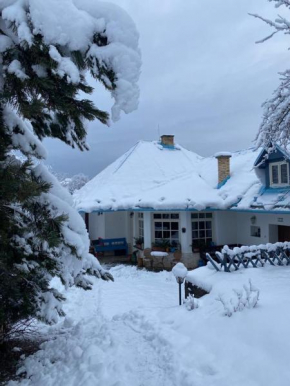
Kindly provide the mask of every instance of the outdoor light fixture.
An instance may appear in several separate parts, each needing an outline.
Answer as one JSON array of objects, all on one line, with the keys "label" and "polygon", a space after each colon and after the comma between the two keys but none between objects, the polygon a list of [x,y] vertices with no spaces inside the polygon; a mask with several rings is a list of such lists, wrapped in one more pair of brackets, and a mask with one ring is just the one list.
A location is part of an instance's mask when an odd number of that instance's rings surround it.
[{"label": "outdoor light fixture", "polygon": [[252,216],[250,219],[252,224],[255,224],[256,222],[256,216]]},{"label": "outdoor light fixture", "polygon": [[173,273],[179,286],[179,305],[181,305],[182,304],[181,299],[181,286],[184,281],[184,280],[187,275],[188,271],[186,267],[185,267],[183,263],[177,263],[172,269],[172,273]]}]

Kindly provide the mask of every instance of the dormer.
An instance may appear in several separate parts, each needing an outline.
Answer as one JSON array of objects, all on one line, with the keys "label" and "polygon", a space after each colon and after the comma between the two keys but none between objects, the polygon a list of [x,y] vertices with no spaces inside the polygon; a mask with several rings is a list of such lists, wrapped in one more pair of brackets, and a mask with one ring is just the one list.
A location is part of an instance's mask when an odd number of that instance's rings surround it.
[{"label": "dormer", "polygon": [[263,170],[265,184],[267,188],[282,188],[290,186],[290,181],[289,168],[290,156],[282,149],[278,146],[276,146],[274,151],[268,152],[264,149],[259,155],[254,165],[258,169]]}]

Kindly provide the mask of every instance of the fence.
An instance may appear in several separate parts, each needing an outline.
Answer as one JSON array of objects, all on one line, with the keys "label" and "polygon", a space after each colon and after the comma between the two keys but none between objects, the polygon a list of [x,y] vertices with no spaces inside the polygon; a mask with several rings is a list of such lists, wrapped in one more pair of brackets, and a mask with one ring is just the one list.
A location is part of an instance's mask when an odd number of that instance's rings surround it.
[{"label": "fence", "polygon": [[241,266],[245,268],[252,267],[263,267],[266,262],[274,266],[290,265],[290,242],[277,242],[279,243],[254,246],[244,246],[231,249],[227,246],[224,246],[221,252],[215,252],[215,258],[208,253],[206,253],[206,258],[214,267],[218,271],[224,270],[225,272],[229,272],[233,270],[238,270]]}]

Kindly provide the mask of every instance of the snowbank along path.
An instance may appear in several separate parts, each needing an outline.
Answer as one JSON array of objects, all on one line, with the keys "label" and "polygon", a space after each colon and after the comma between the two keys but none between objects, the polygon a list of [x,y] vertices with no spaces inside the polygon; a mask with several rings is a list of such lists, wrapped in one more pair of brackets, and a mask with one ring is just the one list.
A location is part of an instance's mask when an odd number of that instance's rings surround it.
[{"label": "snowbank along path", "polygon": [[[54,327],[42,327],[49,339],[36,354],[26,359],[20,371],[27,373],[21,382],[10,382],[10,386],[43,386],[160,386],[228,386],[290,386],[290,344],[287,333],[290,321],[290,304],[289,300],[290,286],[290,267],[266,267],[257,269],[249,268],[230,273],[219,273],[207,267],[195,270],[193,274],[199,283],[212,290],[210,294],[199,300],[199,308],[189,312],[184,306],[179,307],[177,285],[171,272],[151,273],[131,267],[120,266],[110,269],[116,279],[114,283],[97,280],[93,290],[85,292],[81,289],[73,288],[68,292],[65,309],[69,317]],[[232,289],[241,290],[250,279],[260,291],[260,300],[257,307],[234,313],[231,317],[226,317],[221,303],[215,300],[220,294],[229,302],[236,297]]]}]

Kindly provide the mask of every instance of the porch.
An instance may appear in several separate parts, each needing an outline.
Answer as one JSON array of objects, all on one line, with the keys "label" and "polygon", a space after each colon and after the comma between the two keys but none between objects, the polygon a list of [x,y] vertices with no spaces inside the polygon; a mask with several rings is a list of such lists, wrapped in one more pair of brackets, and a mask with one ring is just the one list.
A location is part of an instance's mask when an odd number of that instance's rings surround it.
[{"label": "porch", "polygon": [[[96,212],[83,214],[91,240],[123,238],[128,242],[128,255],[132,255],[134,251],[138,250],[138,256],[142,259],[151,257],[144,255],[144,251],[162,250],[170,254],[178,250],[181,254],[180,260],[190,269],[196,268],[200,263],[201,253],[212,249],[218,250],[219,246],[228,245],[255,245],[264,243],[290,240],[290,215],[286,213],[261,213],[261,211],[221,211],[209,210],[200,212],[183,210],[162,211],[144,210],[122,210],[124,211]],[[106,255],[101,260],[106,262]]]}]

